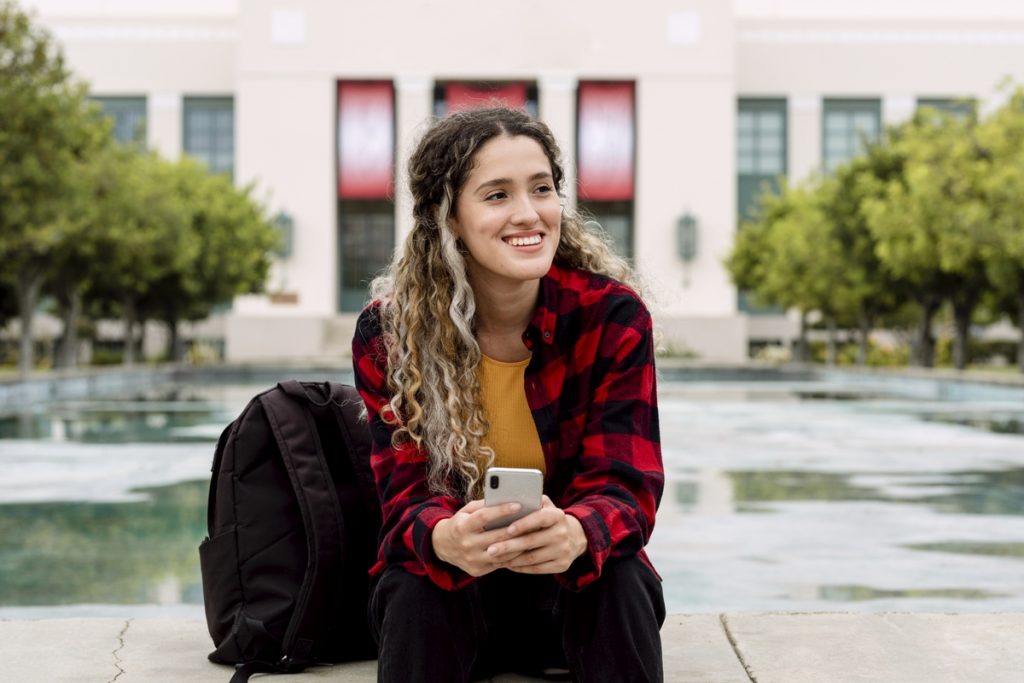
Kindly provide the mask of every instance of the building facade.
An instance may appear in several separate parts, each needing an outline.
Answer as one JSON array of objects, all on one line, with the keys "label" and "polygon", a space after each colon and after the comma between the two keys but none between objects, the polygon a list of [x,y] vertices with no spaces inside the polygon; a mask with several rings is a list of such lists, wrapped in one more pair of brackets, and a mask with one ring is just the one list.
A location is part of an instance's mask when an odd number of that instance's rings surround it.
[{"label": "building facade", "polygon": [[790,341],[797,325],[785,312],[753,309],[731,283],[723,265],[739,223],[764,185],[833,168],[923,103],[954,108],[965,98],[993,107],[1002,79],[1024,80],[1024,4],[1008,0],[823,3],[806,0],[652,0],[631,4],[577,0],[494,4],[455,0],[380,0],[374,3],[278,0],[40,0],[27,4],[63,44],[69,63],[114,120],[118,138],[138,140],[171,158],[190,153],[241,184],[254,182],[286,236],[286,248],[273,267],[266,295],[241,297],[206,328],[224,339],[226,358],[239,361],[336,356],[347,352],[356,314],[365,301],[367,280],[386,263],[412,226],[404,162],[432,116],[496,98],[531,110],[551,126],[563,147],[569,203],[591,213],[635,263],[649,285],[652,305],[666,349],[718,362],[745,359],[752,344]]}]

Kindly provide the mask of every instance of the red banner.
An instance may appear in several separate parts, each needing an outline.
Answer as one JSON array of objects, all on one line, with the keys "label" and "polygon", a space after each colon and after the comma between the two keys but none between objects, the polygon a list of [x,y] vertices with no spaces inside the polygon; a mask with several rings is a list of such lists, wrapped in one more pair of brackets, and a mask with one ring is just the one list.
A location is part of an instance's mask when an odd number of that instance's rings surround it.
[{"label": "red banner", "polygon": [[445,86],[446,109],[448,113],[488,106],[499,104],[512,108],[525,108],[527,100],[527,83],[511,83],[503,85],[485,85],[454,82]]},{"label": "red banner", "polygon": [[577,156],[579,197],[584,200],[607,201],[630,200],[634,195],[634,157],[635,137],[634,114],[634,83],[580,82],[578,93],[578,125]]},{"label": "red banner", "polygon": [[346,81],[338,83],[338,196],[345,199],[378,199],[390,197],[392,193],[395,149],[394,130],[394,90],[391,82]]}]

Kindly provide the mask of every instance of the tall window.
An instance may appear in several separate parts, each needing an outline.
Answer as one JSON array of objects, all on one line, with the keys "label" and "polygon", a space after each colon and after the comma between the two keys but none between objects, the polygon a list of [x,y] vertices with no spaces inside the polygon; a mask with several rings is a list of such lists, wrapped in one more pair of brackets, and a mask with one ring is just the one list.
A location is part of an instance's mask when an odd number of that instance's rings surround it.
[{"label": "tall window", "polygon": [[594,217],[611,237],[616,251],[626,258],[632,258],[634,251],[634,230],[635,140],[635,86],[633,82],[610,82],[592,81],[579,83],[577,106],[577,193],[579,210]]},{"label": "tall window", "polygon": [[940,112],[949,114],[957,118],[965,118],[974,114],[978,103],[973,98],[919,98],[917,101],[918,108],[928,107],[936,110]]},{"label": "tall window", "polygon": [[880,139],[881,131],[881,104],[879,99],[826,99],[824,103],[823,118],[823,160],[825,171],[831,173],[840,165],[864,152],[864,144],[874,142]]},{"label": "tall window", "polygon": [[[788,170],[788,146],[787,101],[783,99],[745,99],[738,100],[737,123],[737,215],[740,221],[752,218],[757,205],[757,199],[764,191],[778,191],[780,178],[786,175]],[[752,314],[782,314],[782,310],[776,307],[757,307],[750,302],[747,292],[739,290],[737,303],[738,310]]]},{"label": "tall window", "polygon": [[779,178],[787,173],[788,160],[787,149],[787,105],[785,99],[740,99],[738,105],[737,126],[738,216],[742,219],[750,219],[758,197],[766,188],[777,192]]},{"label": "tall window", "polygon": [[340,311],[359,312],[368,301],[368,287],[373,278],[383,270],[390,261],[395,244],[394,233],[395,229],[394,206],[390,201],[339,201],[339,223]]},{"label": "tall window", "polygon": [[223,173],[233,177],[234,155],[234,116],[233,97],[185,97],[184,102],[184,149],[185,153],[203,162],[213,173]]},{"label": "tall window", "polygon": [[393,192],[395,136],[394,88],[392,81],[339,81],[338,86],[338,110],[337,129],[339,310],[343,312],[358,312],[368,300],[368,286],[373,277],[389,263],[395,243],[395,211],[391,199]]},{"label": "tall window", "polygon": [[445,116],[449,112],[490,105],[496,101],[513,108],[524,108],[533,118],[538,116],[538,90],[535,83],[522,81],[449,81],[436,83],[434,90],[434,114],[439,118]]},{"label": "tall window", "polygon": [[147,132],[146,126],[147,120],[146,97],[95,97],[93,98],[101,107],[104,114],[113,120],[113,136],[119,143],[126,144],[145,145]]}]

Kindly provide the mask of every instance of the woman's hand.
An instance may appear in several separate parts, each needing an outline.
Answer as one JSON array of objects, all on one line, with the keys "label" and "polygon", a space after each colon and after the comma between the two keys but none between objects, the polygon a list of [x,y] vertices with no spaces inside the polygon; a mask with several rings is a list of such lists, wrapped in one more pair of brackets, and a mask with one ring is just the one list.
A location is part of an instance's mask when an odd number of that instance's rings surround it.
[{"label": "woman's hand", "polygon": [[541,509],[515,522],[504,530],[503,538],[486,547],[486,552],[496,565],[519,573],[538,574],[556,574],[566,571],[575,559],[586,551],[588,543],[581,524],[576,518],[557,508],[547,496],[543,496]]},{"label": "woman's hand", "polygon": [[483,529],[486,525],[504,516],[518,512],[521,506],[517,503],[509,503],[485,508],[483,500],[476,500],[466,505],[450,518],[442,520],[433,527],[431,540],[434,551],[438,558],[461,569],[471,576],[480,577],[502,567],[501,562],[514,558],[518,554],[511,551],[503,554],[498,558],[487,550],[497,542],[509,538],[507,527],[488,531]]}]

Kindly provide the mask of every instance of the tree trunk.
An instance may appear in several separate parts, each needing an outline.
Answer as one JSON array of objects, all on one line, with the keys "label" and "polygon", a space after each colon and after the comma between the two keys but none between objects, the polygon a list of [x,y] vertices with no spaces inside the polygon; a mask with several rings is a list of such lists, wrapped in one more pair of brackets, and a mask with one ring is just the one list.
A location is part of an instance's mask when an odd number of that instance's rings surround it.
[{"label": "tree trunk", "polygon": [[920,302],[922,310],[915,341],[913,345],[913,357],[915,365],[929,368],[934,366],[934,340],[931,333],[932,320],[939,307],[940,302],[933,300]]},{"label": "tree trunk", "polygon": [[866,366],[870,349],[871,320],[868,314],[862,310],[859,316],[859,333],[857,357],[857,365],[861,367]]},{"label": "tree trunk", "polygon": [[953,302],[955,329],[955,334],[953,354],[954,367],[958,370],[965,370],[967,363],[969,338],[970,334],[970,324],[975,304],[973,300]]},{"label": "tree trunk", "polygon": [[831,367],[836,365],[837,357],[837,325],[835,315],[827,315],[826,322],[828,332],[826,350],[826,364]]},{"label": "tree trunk", "polygon": [[1022,290],[1018,299],[1018,328],[1020,331],[1020,337],[1018,345],[1018,351],[1017,355],[1018,367],[1021,373],[1024,374],[1024,290]]},{"label": "tree trunk", "polygon": [[16,284],[16,293],[18,301],[20,325],[21,327],[20,334],[18,364],[18,374],[21,379],[26,379],[34,366],[33,341],[33,321],[35,310],[38,302],[42,279],[41,275],[29,275],[21,274]]},{"label": "tree trunk", "polygon": [[58,366],[66,368],[77,368],[78,356],[78,343],[77,330],[82,308],[82,299],[80,291],[75,290],[69,292],[63,297],[61,315],[64,326],[63,340],[58,353]]},{"label": "tree trunk", "polygon": [[135,301],[127,297],[124,302],[124,342],[123,365],[130,367],[134,365],[136,359],[135,350],[135,328],[137,320]]},{"label": "tree trunk", "polygon": [[806,311],[800,310],[800,317],[799,334],[796,347],[795,360],[802,363],[807,361],[807,332]]},{"label": "tree trunk", "polygon": [[184,349],[183,341],[180,334],[179,323],[177,319],[165,321],[168,331],[168,340],[166,352],[169,361],[176,363],[181,362],[184,357]]}]

